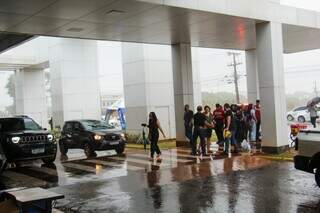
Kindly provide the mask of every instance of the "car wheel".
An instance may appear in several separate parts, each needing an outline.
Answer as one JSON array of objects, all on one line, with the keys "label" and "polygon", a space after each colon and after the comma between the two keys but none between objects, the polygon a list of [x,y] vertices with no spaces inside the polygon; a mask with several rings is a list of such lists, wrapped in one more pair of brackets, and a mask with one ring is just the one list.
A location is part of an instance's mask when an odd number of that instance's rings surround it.
[{"label": "car wheel", "polygon": [[288,121],[293,121],[294,119],[295,118],[291,115],[288,115],[287,118]]},{"label": "car wheel", "polygon": [[84,152],[87,158],[96,157],[97,155],[92,148],[89,143],[85,143],[84,148]]},{"label": "car wheel", "polygon": [[320,167],[316,169],[315,178],[315,180],[318,186],[320,187]]},{"label": "car wheel", "polygon": [[123,153],[125,149],[125,146],[123,145],[119,145],[121,146],[118,146],[115,150],[118,155],[124,154]]},{"label": "car wheel", "polygon": [[299,116],[298,118],[298,122],[301,123],[305,123],[305,118],[303,116]]},{"label": "car wheel", "polygon": [[41,160],[45,163],[43,164],[51,164],[55,161],[56,157],[56,156],[52,157],[44,158]]}]

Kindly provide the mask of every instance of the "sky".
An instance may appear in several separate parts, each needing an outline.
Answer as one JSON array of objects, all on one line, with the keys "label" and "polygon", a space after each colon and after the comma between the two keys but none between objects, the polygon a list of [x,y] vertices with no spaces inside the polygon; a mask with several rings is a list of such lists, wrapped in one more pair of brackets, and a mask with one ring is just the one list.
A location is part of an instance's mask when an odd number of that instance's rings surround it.
[{"label": "sky", "polygon": [[[313,92],[315,83],[317,83],[319,90],[320,88],[320,50],[314,50],[305,52],[287,55],[284,55],[285,79],[286,93],[292,93],[299,91]],[[232,74],[232,69],[226,65],[230,63],[230,59],[227,55],[226,50],[199,48],[199,56],[201,59],[200,67],[201,73],[201,86],[203,91],[216,92],[225,91],[234,92],[234,85],[222,80],[224,76]],[[122,82],[121,45],[119,42],[99,42],[98,50],[100,77],[101,93],[117,94],[123,92]],[[301,8],[320,11],[320,0],[281,0],[281,3],[284,4]],[[4,88],[10,73],[6,72],[0,72],[0,111],[6,106],[12,104],[12,99],[8,97],[6,89]],[[242,54],[239,58],[239,61],[243,64],[238,67],[240,75],[241,75],[239,84],[240,92],[245,94],[246,90],[245,65],[245,61],[243,51]],[[108,66],[108,69],[103,68]]]}]

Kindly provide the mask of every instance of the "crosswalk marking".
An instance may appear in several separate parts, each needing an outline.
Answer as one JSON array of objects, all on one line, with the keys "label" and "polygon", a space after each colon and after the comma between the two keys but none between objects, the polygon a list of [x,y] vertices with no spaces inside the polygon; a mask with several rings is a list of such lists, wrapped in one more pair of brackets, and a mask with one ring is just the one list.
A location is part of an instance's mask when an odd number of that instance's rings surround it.
[{"label": "crosswalk marking", "polygon": [[88,162],[102,165],[107,166],[115,167],[119,168],[123,168],[123,167],[129,170],[136,171],[144,169],[142,168],[126,164],[121,164],[114,162],[98,160],[99,159],[93,159],[91,160],[86,160],[86,162]]},{"label": "crosswalk marking", "polygon": [[[124,161],[132,162],[137,163],[138,163],[146,165],[149,165],[160,166],[159,164],[146,160],[141,160],[130,157],[124,157],[126,158],[121,157],[111,156],[112,157],[108,157],[115,160]],[[161,163],[161,167],[169,167],[170,165],[165,163]]]},{"label": "crosswalk marking", "polygon": [[[174,157],[172,159],[172,155],[167,155],[164,153],[163,155],[163,152],[161,158],[164,160],[173,162],[186,163],[193,162],[193,160],[178,159]],[[147,155],[143,154],[133,154],[130,156],[133,156],[142,157],[147,159],[148,157]]]},{"label": "crosswalk marking", "polygon": [[17,182],[25,184],[24,183],[32,184],[34,186],[44,186],[48,183],[46,181],[30,176],[12,171],[8,170],[7,170],[1,174],[4,178],[5,177],[9,179],[12,179]]},{"label": "crosswalk marking", "polygon": [[62,165],[65,167],[75,169],[81,170],[92,173],[96,173],[96,168],[94,168],[90,166],[83,165],[75,163],[67,162],[69,163],[63,163]]},{"label": "crosswalk marking", "polygon": [[[171,156],[184,157],[188,158],[192,158],[196,159],[200,157],[198,156],[196,156],[188,154],[183,154],[178,152],[178,151],[176,152],[172,152],[164,153],[161,155]],[[211,156],[204,156],[201,158],[206,159],[212,159]]]}]

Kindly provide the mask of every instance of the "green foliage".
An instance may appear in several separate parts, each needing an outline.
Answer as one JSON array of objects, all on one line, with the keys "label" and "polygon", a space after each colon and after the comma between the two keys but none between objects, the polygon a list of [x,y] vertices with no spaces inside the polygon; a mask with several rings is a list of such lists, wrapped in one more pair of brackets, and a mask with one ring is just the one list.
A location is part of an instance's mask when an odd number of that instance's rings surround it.
[{"label": "green foliage", "polygon": [[141,136],[138,134],[130,133],[126,133],[126,137],[127,143],[131,144],[135,144],[139,142]]},{"label": "green foliage", "polygon": [[5,87],[7,89],[7,93],[10,97],[14,98],[15,94],[15,77],[13,73],[8,79],[7,83]]}]

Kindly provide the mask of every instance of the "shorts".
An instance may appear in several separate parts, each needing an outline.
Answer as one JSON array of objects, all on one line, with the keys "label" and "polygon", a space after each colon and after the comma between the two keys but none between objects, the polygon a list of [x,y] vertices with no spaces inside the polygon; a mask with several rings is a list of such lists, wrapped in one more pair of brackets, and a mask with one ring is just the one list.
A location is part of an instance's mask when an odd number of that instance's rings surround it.
[{"label": "shorts", "polygon": [[211,129],[206,129],[206,134],[204,135],[208,138],[211,138],[212,136],[212,134],[213,130]]}]

